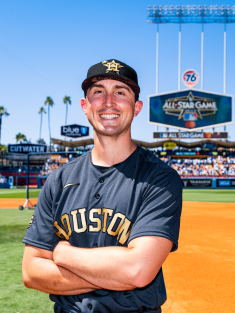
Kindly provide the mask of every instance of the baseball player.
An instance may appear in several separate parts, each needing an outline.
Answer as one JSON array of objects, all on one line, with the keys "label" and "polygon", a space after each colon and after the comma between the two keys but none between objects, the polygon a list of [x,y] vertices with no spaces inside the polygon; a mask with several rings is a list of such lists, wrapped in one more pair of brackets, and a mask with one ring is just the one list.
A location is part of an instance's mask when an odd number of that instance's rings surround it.
[{"label": "baseball player", "polygon": [[111,59],[94,65],[88,70],[87,77],[81,85],[86,97],[81,100],[81,106],[94,130],[94,146],[92,150],[51,173],[41,191],[35,212],[23,241],[26,245],[23,260],[23,280],[26,287],[36,289],[50,294],[50,299],[55,302],[54,312],[59,313],[98,312],[111,313],[161,312],[161,305],[167,300],[162,269],[162,265],[170,252],[177,250],[182,200],[182,184],[177,172],[149,152],[135,145],[131,139],[131,122],[141,111],[143,104],[139,99],[140,90],[136,72],[128,65],[117,60]]}]

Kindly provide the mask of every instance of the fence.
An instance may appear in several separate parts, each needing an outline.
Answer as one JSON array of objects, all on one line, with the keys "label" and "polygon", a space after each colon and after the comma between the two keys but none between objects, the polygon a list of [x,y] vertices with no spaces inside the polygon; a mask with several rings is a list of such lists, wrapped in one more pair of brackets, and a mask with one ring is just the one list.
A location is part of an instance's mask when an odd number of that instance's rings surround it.
[{"label": "fence", "polygon": [[216,189],[214,188],[227,189],[235,189],[235,178],[223,178],[211,177],[195,178],[191,177],[189,178],[181,177],[183,189],[184,188],[189,189],[189,188],[194,189],[192,188],[212,189],[210,188]]}]

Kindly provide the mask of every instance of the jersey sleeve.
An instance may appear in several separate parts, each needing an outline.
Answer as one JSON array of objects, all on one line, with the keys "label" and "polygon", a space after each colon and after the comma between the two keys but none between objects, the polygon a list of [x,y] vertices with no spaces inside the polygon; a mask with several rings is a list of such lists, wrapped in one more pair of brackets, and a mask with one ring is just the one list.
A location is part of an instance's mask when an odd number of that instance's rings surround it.
[{"label": "jersey sleeve", "polygon": [[173,242],[172,252],[177,250],[180,224],[180,219],[182,207],[182,183],[178,173],[171,171],[163,171],[157,174],[147,185],[144,189],[143,194],[143,200],[136,219],[133,225],[128,242],[137,237],[144,236],[154,236],[165,237]]},{"label": "jersey sleeve", "polygon": [[39,248],[48,250],[53,251],[54,248],[59,241],[59,239],[56,234],[53,224],[53,209],[52,211],[53,203],[53,194],[54,180],[51,174],[47,179],[41,191],[39,196],[37,205],[34,213],[31,220],[25,236],[23,240],[23,243],[31,245]]}]

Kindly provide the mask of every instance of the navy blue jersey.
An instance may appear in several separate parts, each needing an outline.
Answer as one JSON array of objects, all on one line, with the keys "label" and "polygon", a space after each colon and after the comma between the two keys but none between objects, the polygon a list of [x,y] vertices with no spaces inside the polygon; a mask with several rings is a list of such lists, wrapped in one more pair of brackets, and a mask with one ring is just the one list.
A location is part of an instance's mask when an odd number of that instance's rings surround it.
[{"label": "navy blue jersey", "polygon": [[[31,225],[28,229],[23,242],[27,244],[52,251],[58,242],[63,239],[69,240],[71,246],[86,248],[93,248],[109,246],[122,246],[127,247],[129,242],[133,239],[142,236],[158,236],[167,238],[173,242],[172,251],[177,250],[182,202],[182,185],[181,180],[177,172],[149,152],[137,146],[135,151],[124,161],[111,167],[106,171],[102,171],[91,163],[91,152],[88,152],[75,160],[54,171],[48,178],[39,196],[38,202]],[[64,312],[76,313],[81,312],[123,312],[160,312],[160,306],[166,301],[166,294],[162,270],[162,268],[156,277],[148,286],[130,291],[124,291],[99,290],[89,293],[72,296],[66,296],[50,295],[51,300],[56,302],[55,312],[60,313],[62,307]]]}]

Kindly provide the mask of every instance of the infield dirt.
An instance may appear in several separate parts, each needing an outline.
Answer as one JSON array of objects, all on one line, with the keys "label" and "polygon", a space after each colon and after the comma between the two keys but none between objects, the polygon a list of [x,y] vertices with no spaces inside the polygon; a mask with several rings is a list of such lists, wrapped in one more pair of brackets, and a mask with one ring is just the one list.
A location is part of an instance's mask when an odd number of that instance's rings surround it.
[{"label": "infield dirt", "polygon": [[[24,205],[25,201],[25,199],[7,199],[3,198],[1,199],[0,200],[0,209],[16,209],[16,208],[18,209],[20,205]],[[30,202],[33,204],[37,204],[37,200],[36,198],[34,199],[30,199]]]},{"label": "infield dirt", "polygon": [[168,297],[167,301],[163,307],[163,313],[192,313],[199,312],[214,313],[218,312],[235,313],[235,266],[235,203],[184,202],[182,216],[178,250],[170,254],[163,266],[163,269]]}]

